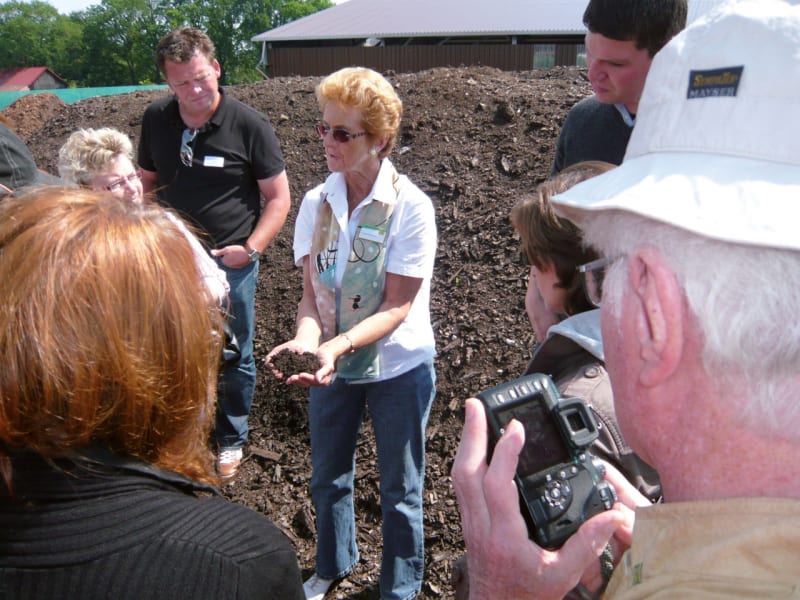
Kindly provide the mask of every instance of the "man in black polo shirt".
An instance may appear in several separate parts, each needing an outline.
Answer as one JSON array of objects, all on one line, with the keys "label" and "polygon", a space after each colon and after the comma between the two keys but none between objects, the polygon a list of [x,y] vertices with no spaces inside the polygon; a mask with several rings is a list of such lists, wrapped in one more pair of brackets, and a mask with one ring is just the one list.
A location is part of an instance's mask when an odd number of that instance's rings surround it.
[{"label": "man in black polo shirt", "polygon": [[226,95],[217,84],[222,70],[216,58],[214,45],[205,33],[193,28],[181,28],[171,32],[159,41],[156,53],[158,66],[174,96],[156,101],[148,107],[143,117],[138,156],[145,192],[155,192],[160,203],[173,208],[207,234],[211,252],[226,273],[230,284],[230,322],[241,347],[241,359],[225,368],[220,379],[216,434],[219,450],[217,465],[222,480],[234,477],[242,457],[242,449],[248,434],[248,418],[254,392],[256,373],[253,351],[255,286],[257,281],[259,256],[285,223],[290,207],[290,190],[280,147],[271,124],[265,115]]}]

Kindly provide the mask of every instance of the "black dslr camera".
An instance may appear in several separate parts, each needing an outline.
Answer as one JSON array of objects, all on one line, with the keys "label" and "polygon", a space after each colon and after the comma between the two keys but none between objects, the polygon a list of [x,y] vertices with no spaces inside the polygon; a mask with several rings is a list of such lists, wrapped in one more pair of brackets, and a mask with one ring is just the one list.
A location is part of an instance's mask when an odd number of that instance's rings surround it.
[{"label": "black dslr camera", "polygon": [[515,480],[519,491],[521,511],[526,521],[530,538],[543,548],[558,549],[587,519],[612,507],[616,499],[616,493],[612,485],[602,479],[605,471],[602,463],[586,451],[599,434],[597,422],[585,403],[580,398],[562,398],[551,379],[546,375],[536,373],[502,384],[476,395],[485,405],[489,430],[489,456],[507,424],[513,417],[522,423],[525,430],[525,444],[520,454]]}]

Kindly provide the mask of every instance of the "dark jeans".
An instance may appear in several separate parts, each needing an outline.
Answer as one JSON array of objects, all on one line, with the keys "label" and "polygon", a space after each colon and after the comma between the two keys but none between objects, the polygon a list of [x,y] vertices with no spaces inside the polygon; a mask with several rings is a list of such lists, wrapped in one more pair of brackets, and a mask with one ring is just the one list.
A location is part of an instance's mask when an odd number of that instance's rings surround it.
[{"label": "dark jeans", "polygon": [[236,448],[244,445],[248,435],[248,419],[254,393],[256,377],[256,368],[253,353],[253,341],[255,325],[255,292],[258,276],[258,262],[252,263],[240,269],[233,269],[223,265],[220,259],[217,263],[226,273],[230,287],[229,302],[230,300],[229,322],[238,340],[242,356],[238,361],[225,367],[221,374],[218,387],[218,400],[216,418],[216,439],[219,448]]}]

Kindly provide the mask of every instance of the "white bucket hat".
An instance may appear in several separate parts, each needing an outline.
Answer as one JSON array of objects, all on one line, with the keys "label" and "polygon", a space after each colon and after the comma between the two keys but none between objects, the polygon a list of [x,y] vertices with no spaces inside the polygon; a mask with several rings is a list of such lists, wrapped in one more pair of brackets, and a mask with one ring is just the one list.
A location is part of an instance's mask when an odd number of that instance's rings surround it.
[{"label": "white bucket hat", "polygon": [[637,119],[622,166],[580,184],[552,198],[558,212],[581,225],[596,211],[619,210],[636,213],[707,237],[738,243],[800,250],[800,8],[781,0],[740,0],[727,3],[698,20],[674,38],[654,57],[639,106]]}]

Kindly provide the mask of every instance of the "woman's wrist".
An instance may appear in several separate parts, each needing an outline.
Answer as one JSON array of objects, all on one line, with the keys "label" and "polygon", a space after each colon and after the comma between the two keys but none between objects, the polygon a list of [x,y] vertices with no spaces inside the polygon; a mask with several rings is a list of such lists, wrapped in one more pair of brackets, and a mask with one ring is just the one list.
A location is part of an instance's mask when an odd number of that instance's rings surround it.
[{"label": "woman's wrist", "polygon": [[341,337],[348,343],[349,347],[346,352],[353,353],[355,352],[357,348],[356,347],[351,337],[346,333],[341,333],[340,336]]}]

